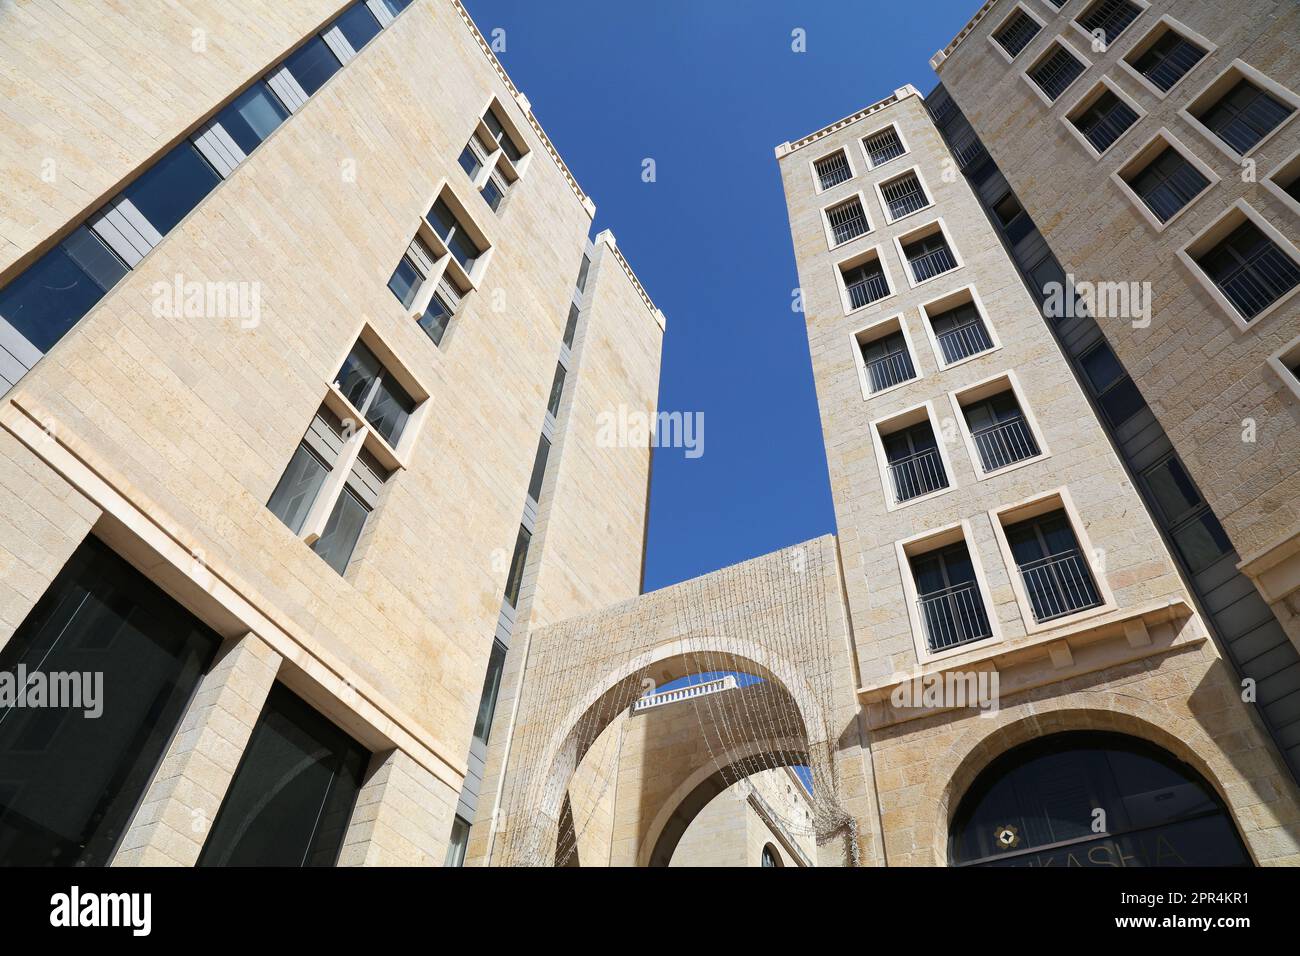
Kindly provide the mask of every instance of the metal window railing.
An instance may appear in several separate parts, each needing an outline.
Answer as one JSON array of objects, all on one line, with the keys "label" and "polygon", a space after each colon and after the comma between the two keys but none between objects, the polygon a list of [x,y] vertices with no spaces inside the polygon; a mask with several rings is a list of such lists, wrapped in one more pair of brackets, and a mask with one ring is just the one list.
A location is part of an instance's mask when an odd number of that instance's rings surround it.
[{"label": "metal window railing", "polygon": [[1099,153],[1104,153],[1129,128],[1137,121],[1137,114],[1126,104],[1117,99],[1103,112],[1082,119],[1078,125],[1082,133]]},{"label": "metal window railing", "polygon": [[889,294],[889,287],[882,273],[876,273],[857,280],[847,286],[851,307],[855,309],[861,307],[885,297]]},{"label": "metal window railing", "polygon": [[1300,283],[1300,267],[1271,243],[1256,252],[1230,272],[1221,277],[1215,277],[1215,282],[1224,294],[1247,319],[1253,319],[1278,299]]},{"label": "metal window railing", "polygon": [[869,228],[860,200],[855,199],[827,210],[827,216],[836,244],[841,244],[868,232]]},{"label": "metal window railing", "polygon": [[1150,175],[1141,174],[1135,181],[1139,196],[1161,222],[1167,221],[1209,185],[1209,180],[1179,155],[1177,165],[1168,170],[1152,171]]},{"label": "metal window railing", "polygon": [[1059,46],[1044,62],[1029,74],[1050,100],[1056,100],[1083,71],[1083,66],[1078,60]]},{"label": "metal window railing", "polygon": [[1111,43],[1140,14],[1141,9],[1127,0],[1100,0],[1085,12],[1078,22],[1091,34],[1098,29],[1102,30],[1107,44]]},{"label": "metal window railing", "polygon": [[972,435],[981,459],[983,470],[988,473],[1039,454],[1039,449],[1025,419],[1018,416],[1003,422],[976,430]]},{"label": "metal window railing", "polygon": [[914,258],[909,258],[909,264],[912,270],[915,281],[920,282],[956,268],[956,261],[950,249],[946,245],[942,247]]},{"label": "metal window railing", "polygon": [[888,206],[891,218],[895,220],[925,207],[930,203],[915,176],[909,175],[894,182],[881,185],[881,191]]},{"label": "metal window railing", "polygon": [[975,321],[950,329],[936,336],[946,364],[951,364],[992,348],[992,342],[988,332],[982,322]]},{"label": "metal window railing", "polygon": [[851,171],[846,157],[842,151],[817,161],[815,165],[822,189],[827,189],[846,181],[851,178]]},{"label": "metal window railing", "polygon": [[948,481],[943,464],[937,449],[930,448],[891,462],[888,467],[896,504],[948,487]]},{"label": "metal window railing", "polygon": [[1009,56],[1014,57],[1036,36],[1040,29],[1039,24],[1021,10],[1015,16],[1011,22],[995,35],[995,39],[1002,46]]},{"label": "metal window railing", "polygon": [[866,362],[866,371],[870,389],[873,393],[878,392],[915,377],[914,367],[907,352],[898,352]]},{"label": "metal window railing", "polygon": [[1179,36],[1162,56],[1153,56],[1143,69],[1143,63],[1139,60],[1139,68],[1146,77],[1163,92],[1168,92],[1179,79],[1183,76],[1205,56],[1205,51]]},{"label": "metal window railing", "polygon": [[1087,566],[1079,552],[1074,549],[1039,559],[1018,566],[1036,621],[1040,623],[1097,606],[1101,603],[1100,596]]},{"label": "metal window railing", "polygon": [[928,647],[932,651],[940,651],[990,637],[991,629],[981,596],[975,582],[967,582],[922,595],[917,599],[918,611],[925,633]]},{"label": "metal window railing", "polygon": [[873,167],[877,167],[903,155],[905,151],[902,143],[893,127],[864,138],[864,142]]}]

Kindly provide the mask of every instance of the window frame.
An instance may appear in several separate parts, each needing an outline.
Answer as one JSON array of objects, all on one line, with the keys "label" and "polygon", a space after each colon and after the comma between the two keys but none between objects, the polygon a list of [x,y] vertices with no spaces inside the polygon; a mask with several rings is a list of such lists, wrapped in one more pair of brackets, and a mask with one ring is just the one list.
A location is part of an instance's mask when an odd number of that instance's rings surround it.
[{"label": "window frame", "polygon": [[[943,216],[939,216],[931,221],[917,225],[893,237],[894,246],[910,289],[915,289],[946,277],[950,277],[964,268],[966,263],[955,243]],[[920,280],[916,279],[910,260],[907,259],[904,248],[905,244],[930,238],[934,234],[942,237],[955,263],[952,268]]]},{"label": "window frame", "polygon": [[[946,371],[991,354],[1001,349],[1002,345],[987,310],[974,283],[967,283],[919,304],[917,308],[939,371]],[[942,348],[932,324],[934,316],[968,303],[973,305],[992,344],[990,348],[972,354],[951,363],[945,363]]]},{"label": "window frame", "polygon": [[[1161,233],[1214,189],[1220,178],[1216,172],[1172,133],[1167,127],[1162,127],[1134,151],[1109,175],[1122,193],[1135,206],[1138,212],[1157,233]],[[1172,148],[1179,154],[1208,181],[1207,185],[1164,222],[1159,219],[1127,180],[1141,174],[1166,148]]]},{"label": "window frame", "polygon": [[[870,421],[868,427],[886,512],[898,511],[942,496],[957,490],[958,485],[947,448],[934,400],[930,399],[886,414]],[[896,501],[889,475],[890,464],[884,442],[885,436],[914,426],[928,421],[935,441],[937,451],[948,481],[944,487],[901,501]]]},{"label": "window frame", "polygon": [[[1027,399],[1016,370],[1010,368],[947,393],[957,427],[965,445],[977,481],[985,481],[1049,459],[1052,452],[1034,412]],[[1038,446],[1038,454],[1021,459],[991,471],[985,471],[979,449],[965,416],[964,404],[971,404],[988,399],[1009,389],[1013,393],[1028,430]]]},{"label": "window frame", "polygon": [[[900,123],[894,121],[857,137],[857,141],[863,155],[863,159],[866,171],[871,172],[889,165],[911,154],[912,150],[905,137]],[[904,152],[879,164],[873,163],[866,143],[867,139],[892,128]]]},{"label": "window frame", "polygon": [[[1300,96],[1238,58],[1226,65],[1178,110],[1178,116],[1239,167],[1246,158],[1257,153],[1271,140],[1294,122],[1300,114]],[[1291,113],[1243,154],[1238,152],[1195,116],[1193,111],[1208,107],[1218,101],[1241,80],[1246,80],[1291,107]]]},{"label": "window frame", "polygon": [[[871,234],[875,229],[872,223],[868,208],[865,192],[860,190],[855,193],[822,207],[821,214],[823,230],[827,243],[828,250],[834,250],[850,244]],[[867,228],[865,232],[841,242],[836,241],[829,214],[834,209],[853,201],[858,200]]]},{"label": "window frame", "polygon": [[[1046,46],[1039,53],[1019,75],[1041,102],[1049,108],[1054,107],[1065,99],[1067,93],[1074,84],[1083,80],[1092,65],[1092,61],[1077,50],[1064,34],[1059,34]],[[1031,76],[1031,72],[1041,66],[1051,54],[1054,48],[1058,46],[1080,63],[1083,68],[1075,78],[1071,80],[1055,99],[1050,99],[1047,94]]]},{"label": "window frame", "polygon": [[[808,160],[808,168],[813,184],[815,196],[836,190],[858,177],[858,173],[853,162],[852,151],[842,145]],[[844,156],[849,172],[848,178],[831,186],[823,187],[817,168],[818,163],[835,155],[837,152]]]},{"label": "window frame", "polygon": [[1094,38],[1091,32],[1079,22],[1079,18],[1087,13],[1092,7],[1106,0],[1087,0],[1082,8],[1074,15],[1069,18],[1069,24],[1088,44],[1091,51],[1098,55],[1104,55],[1132,29],[1134,25],[1139,23],[1142,17],[1150,8],[1150,0],[1124,0],[1139,9],[1132,20],[1113,38],[1106,41],[1102,50],[1092,50]]},{"label": "window frame", "polygon": [[[1093,160],[1098,160],[1110,153],[1131,133],[1139,127],[1147,114],[1142,107],[1107,76],[1102,75],[1094,86],[1087,90],[1059,115],[1059,119],[1076,141],[1081,144]],[[1075,121],[1080,115],[1089,111],[1106,92],[1110,93],[1135,113],[1135,118],[1105,150],[1099,150],[1078,127]]]},{"label": "window frame", "polygon": [[[849,338],[860,388],[865,402],[919,381],[925,374],[918,360],[918,355],[903,313],[899,312],[888,317],[880,318],[850,333]],[[866,359],[863,354],[863,347],[891,335],[896,331],[901,332],[914,373],[912,377],[877,391],[871,391]]]},{"label": "window frame", "polygon": [[1280,162],[1267,174],[1259,181],[1267,190],[1295,215],[1300,216],[1300,201],[1289,195],[1278,181],[1279,174],[1289,171],[1300,177],[1300,148],[1298,148]]},{"label": "window frame", "polygon": [[[854,255],[834,262],[831,265],[839,292],[844,315],[848,316],[878,308],[899,294],[899,289],[889,271],[883,252],[884,244],[879,242]],[[854,269],[873,260],[880,264],[881,272],[889,289],[888,294],[863,305],[853,307],[844,274],[846,269]]]},{"label": "window frame", "polygon": [[[1006,63],[1011,64],[1022,54],[1032,46],[1048,29],[1047,22],[1022,2],[1017,1],[1007,14],[997,25],[990,30],[986,37],[988,41],[1001,56]],[[1032,37],[1014,54],[1009,53],[998,39],[996,35],[1005,29],[1018,12],[1022,12],[1038,25],[1038,29]]]},{"label": "window frame", "polygon": [[[918,215],[929,209],[933,209],[936,203],[933,193],[918,164],[906,169],[895,170],[895,174],[874,182],[873,186],[885,225],[893,225],[911,217]],[[883,192],[884,187],[905,178],[910,174],[914,176],[927,201],[925,205],[895,218],[891,216],[890,206]]]},{"label": "window frame", "polygon": [[[1218,45],[1167,13],[1158,18],[1148,31],[1118,61],[1118,67],[1159,100],[1165,99],[1193,73],[1207,62],[1218,49]],[[1169,90],[1163,91],[1138,70],[1135,63],[1170,31],[1177,33],[1184,39],[1206,50],[1205,55],[1170,86]]]}]

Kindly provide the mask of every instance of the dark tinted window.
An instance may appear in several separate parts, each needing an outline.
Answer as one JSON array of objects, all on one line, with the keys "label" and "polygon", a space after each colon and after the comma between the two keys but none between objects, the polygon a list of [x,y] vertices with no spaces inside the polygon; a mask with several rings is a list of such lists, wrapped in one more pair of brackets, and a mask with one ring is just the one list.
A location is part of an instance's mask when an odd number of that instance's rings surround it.
[{"label": "dark tinted window", "polygon": [[546,466],[549,455],[551,444],[546,437],[542,436],[539,441],[528,489],[528,495],[535,502],[540,502],[541,491],[544,480]]},{"label": "dark tinted window", "polygon": [[1134,191],[1161,222],[1167,221],[1209,185],[1209,180],[1175,149],[1167,147],[1129,182]]},{"label": "dark tinted window", "polygon": [[563,341],[566,346],[572,347],[580,314],[579,308],[575,305],[571,304],[563,336]]},{"label": "dark tinted window", "polygon": [[1229,146],[1241,153],[1247,152],[1291,114],[1292,108],[1243,78],[1233,87],[1199,116],[1204,125],[1214,132]]},{"label": "dark tinted window", "polygon": [[282,685],[276,683],[268,697],[198,861],[199,866],[332,866],[338,857],[370,754],[356,741]]},{"label": "dark tinted window", "polygon": [[296,451],[266,506],[295,534],[299,533],[329,470],[305,445],[300,445]]},{"label": "dark tinted window", "polygon": [[86,717],[87,708],[15,707],[0,710],[0,865],[102,866],[109,863],[199,681],[214,656],[221,639],[95,538],[89,538],[80,546],[0,653],[0,670],[13,674],[21,664],[29,674],[102,674],[102,714]]},{"label": "dark tinted window", "polygon": [[313,551],[340,574],[345,573],[371,510],[346,486],[342,491],[320,537],[311,546]]},{"label": "dark tinted window", "polygon": [[547,409],[553,416],[557,416],[559,409],[565,378],[565,371],[562,365],[557,364],[552,386],[548,400]]},{"label": "dark tinted window", "polygon": [[217,115],[216,119],[245,154],[249,154],[275,130],[288,116],[288,112],[267,86],[260,80]]},{"label": "dark tinted window", "polygon": [[336,26],[348,41],[353,50],[359,51],[380,32],[380,25],[363,0],[358,1],[335,20],[333,26]]},{"label": "dark tinted window", "polygon": [[284,64],[308,96],[313,95],[340,67],[340,63],[321,38],[317,36],[310,40],[285,60]]},{"label": "dark tinted window", "polygon": [[508,574],[505,592],[505,598],[510,607],[516,608],[518,599],[528,550],[532,535],[521,525],[518,535]]},{"label": "dark tinted window", "polygon": [[440,297],[440,293],[434,293],[425,312],[418,322],[419,326],[423,329],[435,345],[440,345],[453,313]]},{"label": "dark tinted window", "polygon": [[124,194],[160,233],[165,235],[213,189],[221,179],[218,175],[188,141],[180,144],[163,156],[124,190]]},{"label": "dark tinted window", "polygon": [[1166,92],[1206,55],[1206,51],[1182,36],[1172,29],[1168,29],[1155,43],[1134,62],[1134,67],[1161,90]]},{"label": "dark tinted window", "polygon": [[506,659],[507,649],[500,641],[494,639],[482,691],[474,729],[474,739],[484,743],[488,741]]},{"label": "dark tinted window", "polygon": [[1253,319],[1300,283],[1300,267],[1251,221],[1247,220],[1214,247],[1196,260],[1223,293],[1247,320]]},{"label": "dark tinted window", "polygon": [[403,257],[390,279],[388,286],[405,308],[409,308],[412,304],[423,278],[408,258]]},{"label": "dark tinted window", "polygon": [[1113,354],[1108,345],[1102,343],[1080,359],[1087,382],[1111,425],[1116,428],[1147,406],[1137,388]]}]

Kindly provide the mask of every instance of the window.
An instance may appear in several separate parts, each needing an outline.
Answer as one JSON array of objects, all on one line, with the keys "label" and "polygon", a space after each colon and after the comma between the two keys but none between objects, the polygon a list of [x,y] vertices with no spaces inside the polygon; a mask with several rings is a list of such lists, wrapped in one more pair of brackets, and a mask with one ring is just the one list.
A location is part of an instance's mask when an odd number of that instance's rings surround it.
[{"label": "window", "polygon": [[255,866],[330,867],[337,861],[371,754],[364,747],[279,682],[269,694],[198,860],[198,866]]},{"label": "window", "polygon": [[886,455],[890,489],[895,503],[901,503],[949,487],[949,481],[930,420],[926,418],[920,422],[880,436]]},{"label": "window", "polygon": [[364,48],[380,31],[380,25],[363,0],[358,0],[333,22],[332,27],[341,33],[354,53]]},{"label": "window", "polygon": [[358,341],[345,361],[336,378],[336,385],[348,401],[389,445],[394,447],[399,443],[402,432],[415,406],[415,401],[364,343]]},{"label": "window", "polygon": [[218,114],[214,119],[235,142],[245,155],[251,154],[290,114],[263,81],[258,81]]},{"label": "window", "polygon": [[957,261],[941,230],[937,229],[929,234],[906,242],[901,247],[904,258],[907,262],[915,283],[921,283],[958,267]]},{"label": "window", "polygon": [[547,410],[551,416],[558,417],[559,410],[565,379],[565,370],[563,365],[557,363],[556,369],[551,389],[548,397]]},{"label": "window", "polygon": [[506,646],[498,640],[494,639],[491,650],[472,738],[483,745],[488,742],[503,675],[507,652]]},{"label": "window", "polygon": [[895,221],[926,207],[930,202],[918,177],[913,171],[879,186],[883,205],[887,208],[889,219]]},{"label": "window", "polygon": [[580,310],[576,304],[571,304],[563,335],[563,344],[567,347],[572,348],[575,338],[577,325],[580,317]]},{"label": "window", "polygon": [[1146,408],[1146,403],[1135,385],[1106,343],[1102,342],[1082,356],[1080,360],[1086,383],[1112,428],[1118,428],[1139,412]]},{"label": "window", "polygon": [[1161,525],[1173,540],[1177,550],[1192,574],[1203,571],[1232,550],[1232,545],[1216,517],[1204,500],[1177,457],[1171,454],[1142,473],[1143,484],[1154,502]]},{"label": "window", "polygon": [[1035,228],[1033,221],[1024,210],[1014,193],[1009,191],[991,207],[1008,241],[1013,245],[1028,236]]},{"label": "window", "polygon": [[309,445],[303,443],[296,449],[288,467],[273,493],[267,507],[296,535],[300,532],[329,470]]},{"label": "window", "polygon": [[764,868],[779,868],[783,866],[779,855],[775,849],[771,844],[767,844],[762,848],[761,857],[761,866]]},{"label": "window", "polygon": [[1085,68],[1083,63],[1058,43],[1053,46],[1049,51],[1028,73],[1030,78],[1050,101],[1055,101],[1083,72]]},{"label": "window", "polygon": [[505,600],[511,608],[517,609],[518,602],[528,550],[531,539],[531,534],[525,527],[520,526],[515,547],[508,573],[505,590]]},{"label": "window", "polygon": [[480,192],[485,201],[494,212],[498,211],[500,206],[506,195],[509,186],[508,182],[499,170],[494,170],[489,176],[481,188]]},{"label": "window", "polygon": [[445,867],[457,868],[463,866],[468,844],[471,827],[471,823],[457,814],[454,819],[446,856],[444,862]]},{"label": "window", "polygon": [[474,181],[483,167],[485,159],[475,139],[471,139],[462,151],[459,157],[458,162],[471,180]]},{"label": "window", "polygon": [[1165,223],[1211,185],[1209,179],[1180,152],[1167,143],[1146,165],[1136,170],[1121,174],[1121,178],[1128,184],[1132,191],[1161,223]]},{"label": "window", "polygon": [[1228,235],[1195,259],[1196,263],[1247,322],[1253,320],[1274,303],[1300,284],[1300,267],[1250,219],[1246,219]]},{"label": "window", "polygon": [[1113,42],[1142,12],[1142,8],[1127,0],[1095,0],[1076,21],[1090,34],[1101,33],[1107,45]]},{"label": "window", "polygon": [[860,265],[841,271],[851,309],[857,309],[886,297],[891,294],[888,281],[883,272],[883,268],[878,257]]},{"label": "window", "polygon": [[863,144],[868,156],[871,168],[876,168],[904,155],[907,151],[897,131],[897,127],[891,126],[885,129],[872,134],[864,138]]},{"label": "window", "polygon": [[855,197],[847,201],[827,209],[825,213],[832,235],[834,245],[842,244],[868,232],[870,228],[859,197]]},{"label": "window", "polygon": [[523,153],[512,137],[507,131],[493,109],[489,108],[483,117],[484,123],[491,133],[493,139],[502,150],[512,163],[517,163],[523,158]]},{"label": "window", "polygon": [[871,393],[876,393],[917,377],[906,339],[902,331],[898,329],[871,340],[858,342],[863,359],[868,387]]},{"label": "window", "polygon": [[1004,526],[1003,530],[1036,622],[1043,623],[1098,606],[1102,601],[1087,561],[1083,555],[1067,514],[1062,507],[1045,514]]},{"label": "window", "polygon": [[417,323],[436,346],[440,346],[451,319],[459,307],[461,293],[446,274],[440,274],[435,282],[432,277],[437,274],[437,261],[441,258],[418,235],[411,243],[389,281],[389,288],[406,309],[420,311]]},{"label": "window", "polygon": [[992,636],[992,630],[973,564],[965,540],[910,556],[909,563],[915,586],[918,613],[928,650],[933,653],[947,650]]},{"label": "window", "polygon": [[1013,58],[1027,46],[1040,30],[1040,24],[1023,10],[1018,9],[992,36],[1008,55]]},{"label": "window", "polygon": [[1091,103],[1069,117],[1069,121],[1085,138],[1100,155],[1110,148],[1138,119],[1137,112],[1128,104],[1109,89],[1104,89]]},{"label": "window", "polygon": [[106,293],[127,273],[127,268],[91,230],[81,226],[61,243],[37,260],[0,291],[0,316],[42,353],[46,352],[104,297]]},{"label": "window", "polygon": [[0,652],[0,671],[13,676],[21,666],[31,675],[99,673],[109,700],[103,714],[92,720],[73,708],[0,707],[0,866],[107,866],[182,718],[201,677],[214,659],[221,638],[187,613],[166,594],[98,540],[90,536],[77,549]]},{"label": "window", "polygon": [[545,472],[551,446],[550,441],[543,435],[539,440],[528,488],[528,496],[535,502],[540,502],[542,486],[544,482]]},{"label": "window", "polygon": [[407,254],[402,259],[389,281],[388,286],[405,308],[411,307],[422,283],[426,277],[424,272],[416,265],[414,256]]},{"label": "window", "polygon": [[1021,461],[1036,457],[1041,453],[1038,443],[1013,390],[1008,388],[988,397],[961,404],[962,413],[979,458],[982,471],[987,475]]},{"label": "window", "polygon": [[850,179],[853,175],[846,156],[842,149],[830,155],[815,161],[814,166],[821,190],[829,189]]},{"label": "window", "polygon": [[444,199],[439,197],[426,215],[426,219],[434,231],[466,273],[470,272],[483,251],[469,234],[466,228]]},{"label": "window", "polygon": [[283,65],[308,97],[318,91],[324,84],[342,65],[320,36],[315,36],[296,51],[286,58]]},{"label": "window", "polygon": [[591,264],[590,258],[584,254],[576,282],[576,287],[579,292],[585,292],[589,272]]},{"label": "window", "polygon": [[190,142],[186,141],[179,144],[158,160],[125,189],[122,193],[161,235],[165,235],[219,183],[220,177]]},{"label": "window", "polygon": [[1166,93],[1184,76],[1206,56],[1208,51],[1185,37],[1167,24],[1157,38],[1136,55],[1130,54],[1124,61],[1159,90]]},{"label": "window", "polygon": [[1207,104],[1191,108],[1191,114],[1224,143],[1238,153],[1245,155],[1266,136],[1288,119],[1295,109],[1247,78],[1241,77],[1224,93]]},{"label": "window", "polygon": [[969,297],[966,301],[933,314],[925,310],[928,317],[943,364],[948,366],[994,348],[992,339],[980,311]]}]

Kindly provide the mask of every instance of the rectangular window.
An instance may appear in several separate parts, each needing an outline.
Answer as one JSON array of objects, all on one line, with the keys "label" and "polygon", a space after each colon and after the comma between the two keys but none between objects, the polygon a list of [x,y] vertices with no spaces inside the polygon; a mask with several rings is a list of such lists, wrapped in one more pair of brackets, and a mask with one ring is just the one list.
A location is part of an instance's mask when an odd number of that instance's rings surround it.
[{"label": "rectangular window", "polygon": [[579,292],[585,292],[589,272],[591,264],[590,258],[584,254],[577,279],[576,286]]},{"label": "rectangular window", "polygon": [[220,177],[189,141],[177,145],[153,164],[123,190],[123,194],[161,235],[165,235],[187,214],[220,182]]},{"label": "rectangular window", "polygon": [[1010,388],[988,398],[962,405],[962,412],[979,456],[982,471],[987,474],[1041,454],[1039,446],[1015,395]]},{"label": "rectangular window", "polygon": [[1142,473],[1143,482],[1155,504],[1162,526],[1169,534],[1191,573],[1196,574],[1210,566],[1232,550],[1231,544],[1216,517],[1206,504],[1177,457],[1171,455]]},{"label": "rectangular window", "polygon": [[1141,8],[1128,0],[1097,0],[1078,18],[1078,22],[1089,34],[1095,34],[1100,31],[1106,43],[1110,44],[1141,14]]},{"label": "rectangular window", "polygon": [[924,208],[930,204],[918,177],[912,172],[881,185],[880,189],[891,220],[896,220]]},{"label": "rectangular window", "polygon": [[892,126],[864,138],[863,142],[870,160],[872,168],[876,168],[904,155],[906,151],[895,127]]},{"label": "rectangular window", "polygon": [[1102,601],[1087,561],[1082,553],[1066,512],[1059,508],[1046,514],[1004,527],[1006,538],[1036,621],[1042,623],[1100,605]]},{"label": "rectangular window", "polygon": [[900,330],[860,344],[869,390],[874,393],[915,378],[916,374],[905,337]]},{"label": "rectangular window", "polygon": [[284,66],[309,98],[340,68],[341,64],[320,36],[314,36],[284,61]]},{"label": "rectangular window", "polygon": [[1210,185],[1209,180],[1174,147],[1166,146],[1156,157],[1138,172],[1124,177],[1132,190],[1160,222],[1166,222]]},{"label": "rectangular window", "polygon": [[357,741],[281,684],[275,684],[269,694],[198,859],[198,866],[331,867],[337,861],[371,754]]},{"label": "rectangular window", "polygon": [[973,301],[968,301],[934,315],[929,319],[945,365],[949,365],[993,348],[993,342],[980,314]]},{"label": "rectangular window", "polygon": [[388,287],[402,304],[404,308],[410,308],[425,277],[415,265],[410,256],[403,256],[388,283]]},{"label": "rectangular window", "polygon": [[528,488],[528,496],[535,502],[540,502],[546,467],[552,443],[543,435],[539,440]]},{"label": "rectangular window", "polygon": [[1014,194],[1008,191],[993,207],[993,211],[1006,236],[1007,241],[1013,245],[1028,236],[1035,228],[1033,221],[1027,214]]},{"label": "rectangular window", "polygon": [[471,180],[475,180],[483,167],[484,158],[476,140],[471,139],[461,152],[458,162]]},{"label": "rectangular window", "polygon": [[1254,319],[1276,301],[1300,284],[1300,267],[1248,218],[1225,238],[1194,260],[1247,321]]},{"label": "rectangular window", "polygon": [[518,163],[522,158],[522,153],[493,110],[490,107],[483,117],[483,121],[490,131],[494,139],[512,163]]},{"label": "rectangular window", "polygon": [[448,326],[459,305],[460,299],[459,292],[443,277],[418,323],[436,346],[440,346]]},{"label": "rectangular window", "polygon": [[509,606],[516,609],[522,583],[523,576],[531,535],[522,525],[519,530],[515,548],[509,568],[505,591],[505,599]]},{"label": "rectangular window", "polygon": [[1069,121],[1078,129],[1098,153],[1105,153],[1138,119],[1137,113],[1126,103],[1108,89],[1079,114],[1070,117]]},{"label": "rectangular window", "polygon": [[483,252],[469,235],[464,225],[443,199],[438,198],[427,214],[426,219],[456,260],[467,273],[471,271],[478,258]]},{"label": "rectangular window", "polygon": [[463,866],[468,844],[471,828],[471,823],[457,814],[454,820],[446,856],[444,862],[445,867],[458,868]]},{"label": "rectangular window", "polygon": [[909,562],[916,588],[918,613],[930,652],[943,651],[992,636],[992,631],[969,552],[964,540],[948,546],[911,556]]},{"label": "rectangular window", "polygon": [[565,379],[565,370],[563,366],[557,363],[556,369],[547,404],[547,410],[554,418],[558,416]]},{"label": "rectangular window", "polygon": [[856,197],[826,210],[826,216],[836,245],[845,243],[869,231],[869,226],[860,200]]},{"label": "rectangular window", "polygon": [[302,444],[296,450],[285,472],[266,506],[295,534],[299,533],[322,486],[329,469],[307,444]]},{"label": "rectangular window", "polygon": [[246,156],[252,153],[290,114],[263,81],[258,81],[218,114],[215,119],[239,147]]},{"label": "rectangular window", "polygon": [[1059,43],[1029,72],[1030,79],[1040,88],[1050,101],[1054,101],[1084,72],[1085,66]]},{"label": "rectangular window", "polygon": [[1200,122],[1233,150],[1244,155],[1292,114],[1293,108],[1245,78],[1241,78],[1227,92],[1207,106],[1193,113]]},{"label": "rectangular window", "polygon": [[1171,28],[1166,28],[1164,33],[1139,56],[1129,61],[1136,71],[1146,78],[1162,92],[1167,92],[1207,55],[1207,51]]},{"label": "rectangular window", "polygon": [[360,52],[380,31],[380,25],[364,0],[358,0],[335,20],[331,26],[339,30],[354,52]]},{"label": "rectangular window", "polygon": [[508,187],[504,179],[502,179],[495,170],[484,184],[480,192],[485,201],[494,212],[498,210],[506,194]]},{"label": "rectangular window", "polygon": [[840,150],[831,155],[815,161],[814,166],[822,190],[828,189],[847,181],[853,175],[844,151]]},{"label": "rectangular window", "polygon": [[572,348],[576,333],[576,329],[580,315],[580,311],[577,305],[571,303],[566,324],[563,335],[563,342],[566,347]]},{"label": "rectangular window", "polygon": [[396,447],[409,417],[415,407],[415,401],[364,343],[357,341],[336,377],[336,384],[349,402],[390,446]]},{"label": "rectangular window", "polygon": [[889,285],[878,258],[841,272],[852,310],[862,307],[890,295]]},{"label": "rectangular window", "polygon": [[1014,58],[1039,32],[1041,28],[1035,20],[1022,10],[1018,11],[998,30],[993,35],[995,40],[1006,52],[1009,56]]},{"label": "rectangular window", "polygon": [[321,534],[311,546],[312,550],[341,575],[345,574],[371,510],[350,488],[345,487],[337,499]]},{"label": "rectangular window", "polygon": [[891,491],[897,504],[949,487],[949,482],[929,418],[917,424],[880,436],[886,455]]},{"label": "rectangular window", "polygon": [[484,744],[488,742],[492,723],[497,702],[507,654],[507,647],[499,641],[494,639],[483,686],[473,734],[474,740]]},{"label": "rectangular window", "polygon": [[81,544],[0,652],[0,671],[13,677],[21,666],[30,675],[102,673],[104,714],[92,719],[77,709],[9,706],[0,709],[0,866],[108,866],[181,720],[200,679],[214,660],[221,639],[93,536]]},{"label": "rectangular window", "polygon": [[915,282],[922,282],[957,268],[957,262],[942,232],[935,233],[907,243],[902,246],[904,256],[912,273]]},{"label": "rectangular window", "polygon": [[1112,428],[1118,428],[1139,412],[1146,408],[1146,403],[1137,388],[1107,344],[1103,342],[1082,356],[1080,360],[1087,384]]}]

